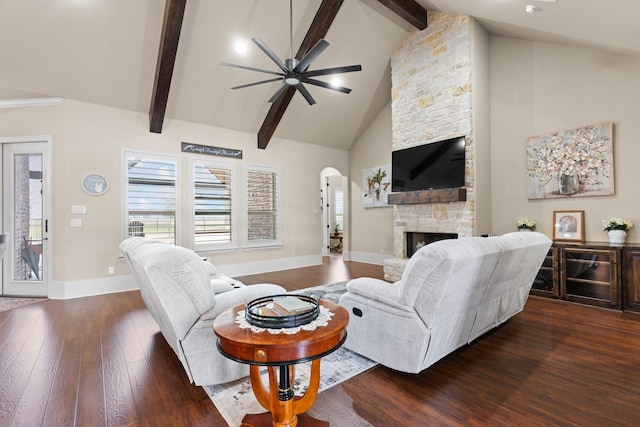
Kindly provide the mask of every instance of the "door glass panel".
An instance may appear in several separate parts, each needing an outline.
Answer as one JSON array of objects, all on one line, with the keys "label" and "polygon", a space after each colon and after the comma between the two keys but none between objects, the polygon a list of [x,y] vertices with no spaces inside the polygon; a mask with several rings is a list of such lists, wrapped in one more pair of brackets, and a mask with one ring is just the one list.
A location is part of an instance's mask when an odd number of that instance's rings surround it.
[{"label": "door glass panel", "polygon": [[15,154],[14,159],[14,210],[13,215],[14,221],[12,233],[15,237],[13,245],[13,267],[12,277],[14,281],[42,281],[42,251],[44,222],[43,217],[43,200],[42,173],[43,158],[42,154]]}]

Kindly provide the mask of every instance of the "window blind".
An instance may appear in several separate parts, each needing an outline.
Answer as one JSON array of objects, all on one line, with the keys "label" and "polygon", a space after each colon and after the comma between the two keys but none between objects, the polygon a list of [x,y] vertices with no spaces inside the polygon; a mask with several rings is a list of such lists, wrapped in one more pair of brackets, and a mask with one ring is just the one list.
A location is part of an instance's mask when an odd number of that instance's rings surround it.
[{"label": "window blind", "polygon": [[335,190],[335,220],[340,229],[344,229],[344,192],[340,190]]},{"label": "window blind", "polygon": [[280,240],[279,231],[279,170],[268,170],[267,168],[255,169],[248,168],[246,174],[247,208],[247,242],[271,242],[275,243]]},{"label": "window blind", "polygon": [[233,171],[232,166],[195,164],[193,168],[194,176],[194,241],[196,245],[211,245],[232,243],[232,187]]},{"label": "window blind", "polygon": [[139,236],[148,237],[175,244],[176,240],[176,209],[177,205],[176,182],[176,162],[143,158],[127,158],[127,202],[128,236]]}]

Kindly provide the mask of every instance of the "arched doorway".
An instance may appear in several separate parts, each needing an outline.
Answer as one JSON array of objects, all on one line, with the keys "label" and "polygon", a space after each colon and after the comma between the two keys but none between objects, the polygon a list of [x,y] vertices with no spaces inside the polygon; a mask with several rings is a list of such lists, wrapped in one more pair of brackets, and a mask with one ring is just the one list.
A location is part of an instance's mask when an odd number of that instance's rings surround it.
[{"label": "arched doorway", "polygon": [[323,238],[321,239],[323,247],[321,252],[323,256],[343,256],[345,251],[348,231],[347,229],[348,223],[347,219],[348,203],[347,178],[336,169],[331,167],[326,167],[321,173],[321,190],[322,217],[321,230]]}]

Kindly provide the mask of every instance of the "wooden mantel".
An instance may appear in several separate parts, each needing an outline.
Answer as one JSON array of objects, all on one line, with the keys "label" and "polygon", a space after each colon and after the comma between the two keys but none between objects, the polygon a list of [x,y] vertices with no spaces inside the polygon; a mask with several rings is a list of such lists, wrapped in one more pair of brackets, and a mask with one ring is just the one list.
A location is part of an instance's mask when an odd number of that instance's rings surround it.
[{"label": "wooden mantel", "polygon": [[449,188],[443,189],[426,190],[406,192],[392,193],[388,195],[388,205],[394,205],[421,204],[434,203],[442,203],[451,202],[466,201],[466,188]]}]

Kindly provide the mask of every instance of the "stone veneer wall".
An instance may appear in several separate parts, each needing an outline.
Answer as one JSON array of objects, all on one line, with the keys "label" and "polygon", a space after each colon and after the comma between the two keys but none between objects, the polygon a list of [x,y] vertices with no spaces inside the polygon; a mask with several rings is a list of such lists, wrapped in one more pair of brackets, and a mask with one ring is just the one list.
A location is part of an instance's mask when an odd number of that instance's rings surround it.
[{"label": "stone veneer wall", "polygon": [[436,13],[429,16],[429,27],[422,31],[413,30],[399,47],[391,58],[392,76],[392,125],[393,151],[459,136],[465,136],[467,145],[465,150],[467,200],[463,202],[399,205],[394,206],[394,258],[384,262],[385,279],[395,281],[400,279],[407,261],[405,231],[457,233],[461,237],[474,236],[475,229],[474,142],[472,108],[473,104],[472,93],[472,38],[473,32],[472,17]]}]

